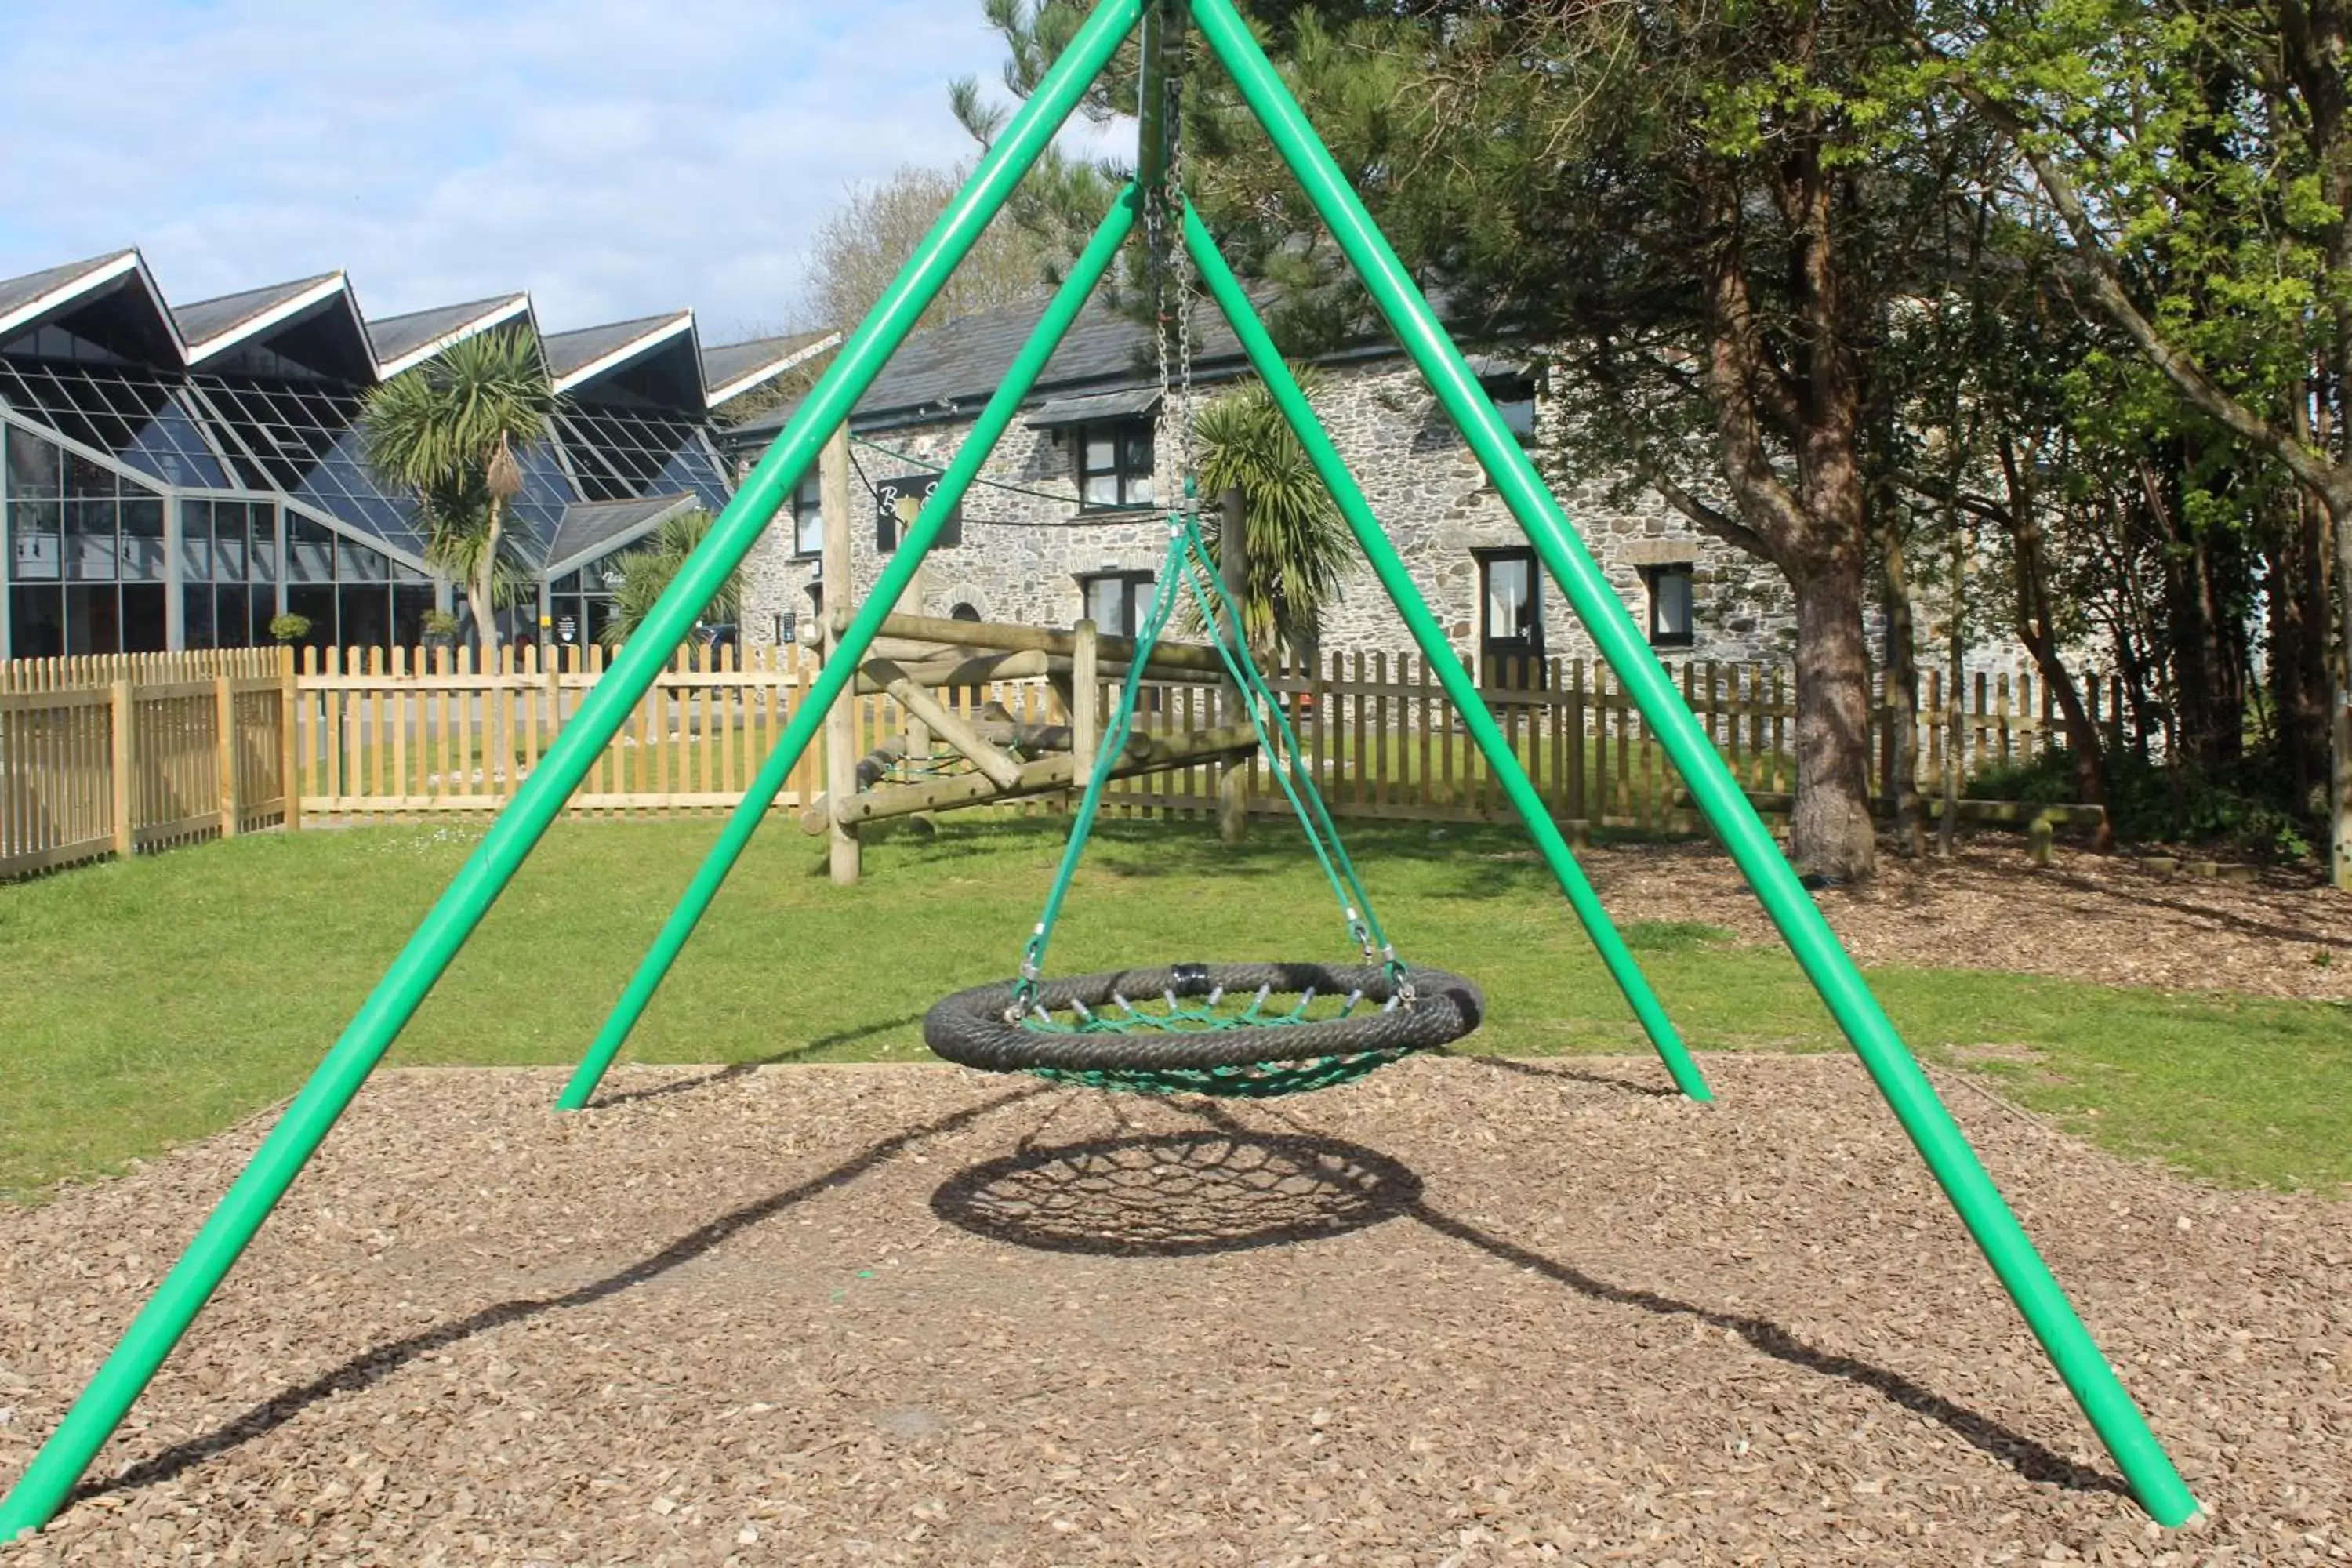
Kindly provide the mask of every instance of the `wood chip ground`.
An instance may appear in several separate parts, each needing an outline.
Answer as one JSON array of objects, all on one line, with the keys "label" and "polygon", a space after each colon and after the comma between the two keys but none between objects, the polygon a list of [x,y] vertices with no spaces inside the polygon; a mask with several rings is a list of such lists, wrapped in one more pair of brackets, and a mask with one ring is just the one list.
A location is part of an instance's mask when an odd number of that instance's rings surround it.
[{"label": "wood chip ground", "polygon": [[[2325,888],[2310,871],[2284,867],[2263,869],[2246,885],[2150,870],[2122,858],[2059,847],[2049,868],[2035,868],[2015,840],[1988,836],[1966,842],[1955,858],[1909,861],[1882,845],[1877,879],[1864,887],[1823,889],[1815,899],[1850,952],[1864,963],[1991,969],[2064,976],[2102,984],[2235,991],[2277,996],[2352,1001],[2352,900]],[[1769,921],[1735,867],[1713,845],[1696,843],[1601,846],[1579,857],[1620,925],[1642,920],[1698,921],[1727,927],[1748,941],[1778,944]]]},{"label": "wood chip ground", "polygon": [[[2219,1192],[2117,1162],[1955,1082],[1950,1101],[2213,1518],[2170,1534],[2147,1522],[1855,1063],[1843,1058],[1709,1058],[1721,1103],[1706,1109],[1664,1094],[1654,1062],[1415,1060],[1348,1088],[1266,1107],[1153,1101],[925,1067],[622,1071],[591,1113],[551,1115],[560,1073],[407,1070],[373,1082],[98,1464],[91,1492],[0,1563],[758,1564],[762,1563],[1251,1564],[2345,1563],[2352,1552],[2352,1210],[2312,1196]],[[0,1473],[15,1475],[258,1138],[257,1123],[0,1221]]]}]

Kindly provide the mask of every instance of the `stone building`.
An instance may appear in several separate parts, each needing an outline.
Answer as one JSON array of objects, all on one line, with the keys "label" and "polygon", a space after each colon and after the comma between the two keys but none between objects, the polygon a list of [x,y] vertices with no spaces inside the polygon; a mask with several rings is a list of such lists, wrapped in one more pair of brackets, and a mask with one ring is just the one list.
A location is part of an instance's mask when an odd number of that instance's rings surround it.
[{"label": "stone building", "polygon": [[[1107,631],[1129,632],[1148,602],[1166,538],[1157,506],[1171,489],[1177,453],[1160,413],[1149,333],[1097,300],[1076,321],[923,570],[913,593],[922,614],[1065,626],[1089,614]],[[1591,645],[1461,439],[1402,354],[1381,346],[1323,359],[1316,407],[1441,623],[1463,654],[1589,656]],[[1697,531],[1661,501],[1612,502],[1607,482],[1561,483],[1554,487],[1636,623],[1662,651],[1722,658],[1786,658],[1794,635],[1786,586],[1770,569]],[[896,502],[920,496],[955,451],[1028,335],[1042,308],[1026,305],[964,318],[910,339],[862,399],[851,422],[856,583],[870,586],[902,531]],[[813,473],[748,563],[742,635],[751,643],[789,639],[823,602],[816,481]],[[1324,623],[1324,650],[1406,650],[1411,637],[1368,566],[1351,574]],[[1539,440],[1551,411],[1525,366],[1474,361],[1507,422],[1527,439]],[[1219,321],[1204,333],[1195,358],[1195,384],[1208,395],[1248,374],[1239,347]],[[721,434],[721,445],[741,469],[759,458],[793,413],[787,406]]]}]

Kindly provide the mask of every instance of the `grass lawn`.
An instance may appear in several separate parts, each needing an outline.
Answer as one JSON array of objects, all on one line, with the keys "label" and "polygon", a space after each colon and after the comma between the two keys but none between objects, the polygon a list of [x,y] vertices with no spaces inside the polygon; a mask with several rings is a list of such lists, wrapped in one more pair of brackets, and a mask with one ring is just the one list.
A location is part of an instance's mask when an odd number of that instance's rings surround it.
[{"label": "grass lawn", "polygon": [[[295,1089],[480,835],[477,826],[268,834],[0,889],[0,1188],[17,1197],[219,1129]],[[756,841],[633,1040],[627,1059],[674,1063],[924,1059],[919,1019],[939,995],[1011,973],[1058,853],[1061,822],[950,820],[937,838],[898,837],[868,847],[865,882],[837,890],[822,875],[820,844],[776,823]],[[1880,969],[1871,978],[1898,1025],[1929,1059],[1969,1060],[2009,1094],[2111,1145],[2227,1182],[2334,1188],[2352,1178],[2352,1017],[2342,1005],[2125,989],[1974,971]],[[402,1064],[567,1065],[575,1060],[718,829],[716,821],[558,825],[428,1001],[390,1058]],[[1641,1052],[1646,1047],[1543,869],[1504,831],[1351,823],[1348,836],[1391,934],[1409,959],[1461,969],[1486,988],[1491,1019],[1469,1047],[1518,1055]],[[1221,849],[1205,823],[1104,824],[1057,935],[1050,966],[1058,973],[1174,959],[1345,957],[1337,913],[1297,834],[1269,822],[1239,851]],[[1671,1012],[1700,1049],[1822,1049],[1837,1044],[1826,1016],[1784,952],[1734,944],[1709,926],[1650,923],[1627,933]]]}]

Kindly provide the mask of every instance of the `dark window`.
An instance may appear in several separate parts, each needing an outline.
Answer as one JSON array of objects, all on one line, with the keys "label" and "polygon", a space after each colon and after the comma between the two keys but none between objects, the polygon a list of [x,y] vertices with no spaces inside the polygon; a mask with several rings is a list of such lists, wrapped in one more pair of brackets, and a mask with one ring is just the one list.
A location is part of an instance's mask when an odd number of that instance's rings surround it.
[{"label": "dark window", "polygon": [[1693,567],[1688,563],[1654,565],[1643,570],[1649,592],[1649,639],[1654,647],[1691,647],[1695,641]]},{"label": "dark window", "polygon": [[1154,500],[1153,423],[1146,417],[1073,428],[1071,436],[1082,508],[1093,509],[1149,505]]},{"label": "dark window", "polygon": [[1481,667],[1491,680],[1497,664],[1507,668],[1516,661],[1540,660],[1544,655],[1540,569],[1532,550],[1506,550],[1478,553],[1482,613]]},{"label": "dark window", "polygon": [[1523,375],[1499,375],[1482,378],[1480,384],[1507,427],[1524,447],[1532,440],[1535,427],[1536,391],[1533,379]]},{"label": "dark window", "polygon": [[950,619],[971,623],[979,623],[982,618],[977,608],[968,602],[960,602],[951,607]]},{"label": "dark window", "polygon": [[1125,637],[1135,636],[1153,597],[1154,577],[1150,572],[1121,572],[1087,575],[1079,579],[1083,598],[1083,616],[1094,621],[1099,634]]},{"label": "dark window", "polygon": [[[937,490],[940,476],[931,472],[883,479],[873,484],[876,510],[876,538],[877,552],[890,553]],[[952,547],[961,543],[961,504],[946,517],[933,548]]]},{"label": "dark window", "polygon": [[823,549],[824,531],[821,505],[821,483],[817,475],[812,474],[803,479],[793,494],[793,554],[803,557],[820,556]]}]

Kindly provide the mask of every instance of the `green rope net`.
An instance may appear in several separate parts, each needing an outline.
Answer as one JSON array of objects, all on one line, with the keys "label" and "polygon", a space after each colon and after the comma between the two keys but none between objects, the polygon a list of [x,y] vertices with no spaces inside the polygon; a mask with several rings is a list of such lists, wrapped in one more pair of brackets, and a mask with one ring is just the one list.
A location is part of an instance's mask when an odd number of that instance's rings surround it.
[{"label": "green rope net", "polygon": [[[1167,997],[1165,1006],[1051,1012],[1036,1004],[1046,951],[1113,769],[1127,745],[1148,658],[1179,604],[1190,598],[1240,696],[1269,771],[1294,810],[1339,906],[1343,924],[1368,963],[1382,965],[1402,983],[1404,971],[1380,923],[1312,776],[1278,696],[1267,683],[1240,635],[1241,614],[1210,562],[1195,515],[1175,510],[1169,515],[1170,539],[1153,600],[1136,637],[1135,650],[1041,917],[1028,940],[1007,1019],[1037,1032],[1097,1035],[1249,1029],[1272,1030],[1311,1021],[1311,995],[1269,1010],[1266,996],[1203,1001]],[[1158,1094],[1192,1093],[1264,1099],[1329,1087],[1360,1078],[1407,1053],[1397,1048],[1207,1068],[1030,1068],[1038,1076],[1057,1081]]]}]

